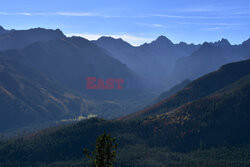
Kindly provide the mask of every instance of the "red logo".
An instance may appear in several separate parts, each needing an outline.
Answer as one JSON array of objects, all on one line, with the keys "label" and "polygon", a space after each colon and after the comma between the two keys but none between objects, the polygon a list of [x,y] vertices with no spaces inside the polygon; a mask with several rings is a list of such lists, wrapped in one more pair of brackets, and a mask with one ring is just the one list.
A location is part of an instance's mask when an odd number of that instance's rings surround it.
[{"label": "red logo", "polygon": [[122,89],[124,88],[120,85],[124,84],[124,79],[111,79],[111,78],[106,80],[106,81],[105,83],[103,79],[96,79],[96,77],[87,77],[86,80],[87,80],[87,84],[86,88],[89,89]]}]

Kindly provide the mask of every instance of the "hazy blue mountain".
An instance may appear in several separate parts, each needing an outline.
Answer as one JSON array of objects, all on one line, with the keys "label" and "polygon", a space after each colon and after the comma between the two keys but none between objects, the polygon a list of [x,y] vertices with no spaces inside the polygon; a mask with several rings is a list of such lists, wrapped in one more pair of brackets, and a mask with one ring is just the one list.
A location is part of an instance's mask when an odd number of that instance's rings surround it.
[{"label": "hazy blue mountain", "polygon": [[[49,61],[45,61],[50,55],[41,54],[35,53],[41,58],[32,57],[28,54],[23,56],[24,50],[23,52],[16,50],[10,50],[0,54],[0,133],[7,132],[19,131],[23,129],[31,130],[48,126],[56,123],[56,121],[67,120],[76,119],[80,116],[96,115],[102,118],[112,118],[122,116],[132,112],[136,109],[141,109],[138,105],[142,105],[149,96],[147,93],[143,94],[132,93],[126,96],[129,100],[133,101],[138,98],[143,98],[142,100],[134,102],[129,102],[120,103],[116,101],[108,101],[102,100],[113,94],[108,91],[98,95],[105,97],[95,98],[89,93],[95,94],[92,92],[87,92],[74,90],[66,86],[68,82],[64,84],[64,80],[60,80],[59,72],[67,79],[74,79],[74,75],[79,78],[79,83],[81,79],[84,80],[84,76],[80,77],[84,69],[77,74],[74,68],[71,73],[67,73],[67,70],[71,70],[68,64],[63,63],[66,69],[63,71],[60,66],[61,61],[57,60],[49,59]],[[52,71],[46,71],[44,66],[48,67]],[[48,64],[54,61],[58,64]],[[123,95],[117,94],[117,99]],[[59,68],[57,72],[57,68],[52,68],[52,65]],[[80,87],[84,88],[84,82]],[[78,55],[71,54],[74,56],[80,56]],[[33,62],[33,65],[28,64]],[[70,74],[73,76],[70,78]],[[53,75],[57,75],[54,78]],[[94,99],[100,99],[98,101]]]},{"label": "hazy blue mountain", "polygon": [[240,52],[241,50],[241,54],[242,54],[245,56],[243,57],[249,59],[250,57],[250,39],[249,39],[245,41],[244,41],[240,47],[241,48]]},{"label": "hazy blue mountain", "polygon": [[0,27],[0,35],[4,34],[9,32],[10,31],[6,30],[1,26]]},{"label": "hazy blue mountain", "polygon": [[216,42],[210,44],[216,45],[214,46],[225,47],[231,47],[231,46],[230,42],[226,39],[222,38],[222,39]]},{"label": "hazy blue mountain", "polygon": [[149,107],[144,110],[137,112],[127,116],[126,119],[135,118],[142,118],[146,116],[159,114],[166,113],[192,101],[203,98],[210,95],[223,88],[235,82],[241,78],[245,76],[250,74],[250,59],[242,61],[228,64],[224,65],[218,70],[205,75],[193,81],[186,86],[184,88],[168,98],[165,99],[160,102],[153,105]]},{"label": "hazy blue mountain", "polygon": [[[106,79],[110,78],[119,79],[134,78],[138,78],[127,66],[123,64],[118,60],[110,56],[104,51],[96,45],[89,41],[83,38],[77,37],[70,37],[72,38],[67,38],[42,42],[36,42],[22,49],[18,50],[7,50],[4,52],[6,56],[9,56],[21,63],[28,65],[42,72],[48,76],[54,79],[71,88],[86,94],[90,97],[96,99],[120,99],[128,98],[129,95],[136,95],[137,91],[135,90],[88,90],[86,88],[87,81],[86,78],[89,77],[94,77],[104,79],[106,85]],[[94,83],[97,85],[97,82]],[[125,82],[124,85],[125,88]]]},{"label": "hazy blue mountain", "polygon": [[247,47],[248,46],[250,45],[250,37],[249,39],[243,42],[242,45]]},{"label": "hazy blue mountain", "polygon": [[160,36],[154,41],[148,44],[144,44],[138,47],[134,47],[120,39],[114,39],[110,37],[103,37],[93,42],[110,52],[112,56],[118,59],[122,62],[126,64],[134,71],[145,78],[160,82],[165,84],[165,89],[168,89],[187,78],[193,80],[205,74],[218,69],[221,65],[250,58],[250,40],[248,40],[239,45],[231,45],[229,41],[223,38],[216,42],[206,42],[200,45],[187,44],[181,41],[179,44],[175,44],[170,40],[164,36]]},{"label": "hazy blue mountain", "polygon": [[176,61],[179,58],[188,56],[198,49],[200,45],[187,44],[183,42],[177,44],[173,44],[169,39],[164,36],[160,36],[155,40],[148,44],[146,43],[140,46],[135,47],[120,39],[116,39],[109,37],[102,37],[96,41],[92,41],[99,46],[107,50],[111,55],[119,60],[125,64],[134,71],[141,76],[147,79],[156,81],[157,82],[163,82],[167,80],[173,69]]},{"label": "hazy blue mountain", "polygon": [[225,39],[223,39],[219,41],[214,43],[209,43],[205,42],[200,48],[191,55],[187,57],[180,58],[177,62],[174,69],[172,75],[171,73],[171,78],[177,82],[179,82],[186,78],[188,78],[192,80],[197,78],[205,74],[218,69],[221,65],[229,63],[246,59],[250,54],[250,45],[248,45],[247,42],[242,43],[244,44],[238,45],[232,45]]},{"label": "hazy blue mountain", "polygon": [[[83,38],[77,37],[66,38],[60,30],[48,30],[38,28],[40,29],[34,29],[19,31],[8,32],[10,39],[4,39],[7,38],[6,34],[0,36],[0,40],[7,41],[0,44],[2,46],[6,45],[7,43],[15,48],[21,48],[19,49],[8,49],[3,51],[3,57],[9,58],[21,64],[37,71],[46,77],[56,81],[63,86],[75,91],[82,95],[86,96],[86,101],[91,101],[84,110],[84,114],[95,114],[103,118],[113,118],[128,114],[142,108],[151,101],[154,96],[153,94],[147,91],[133,89],[131,90],[126,89],[126,79],[129,78],[138,79],[138,77],[125,65],[118,60],[108,55],[106,51],[89,41]],[[103,79],[105,86],[107,78],[120,79],[124,79],[125,83],[122,85],[124,89],[120,90],[86,90],[87,77],[96,77],[96,79]],[[79,116],[79,103],[75,102],[78,107],[76,116]],[[34,96],[37,96],[39,92],[33,91]],[[29,98],[25,93],[22,98]],[[36,101],[37,104],[42,103],[41,101]],[[114,82],[115,86],[115,89],[118,84]],[[31,110],[37,112],[34,108]],[[3,101],[3,104],[8,103]],[[139,98],[142,100],[135,100]]]},{"label": "hazy blue mountain", "polygon": [[58,29],[56,30],[52,30],[40,28],[33,28],[35,29],[23,30],[12,30],[7,33],[0,33],[0,50],[13,49],[20,49],[34,42],[39,41],[47,41],[51,40],[60,39],[66,38],[62,32]]}]

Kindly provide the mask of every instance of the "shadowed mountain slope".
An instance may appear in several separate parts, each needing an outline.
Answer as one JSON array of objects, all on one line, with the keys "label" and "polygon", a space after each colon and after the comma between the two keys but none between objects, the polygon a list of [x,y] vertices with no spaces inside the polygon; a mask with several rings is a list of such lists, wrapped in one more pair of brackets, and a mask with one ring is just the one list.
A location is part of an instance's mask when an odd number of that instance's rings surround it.
[{"label": "shadowed mountain slope", "polygon": [[[75,90],[88,94],[89,97],[96,99],[114,99],[125,98],[131,95],[135,95],[134,91],[124,90],[90,90],[86,89],[87,82],[86,77],[96,77],[96,79],[103,79],[106,83],[106,79],[110,78],[119,79],[134,78],[138,77],[125,65],[120,62],[107,54],[100,48],[94,44],[83,38],[77,37],[73,37],[71,38],[67,38],[42,42],[37,42],[30,45],[22,49],[18,50],[8,50],[4,52],[5,55],[10,57],[21,63],[32,67],[42,72],[48,76]],[[94,83],[97,85],[97,82]]]},{"label": "shadowed mountain slope", "polygon": [[53,121],[75,116],[76,115],[80,115],[83,109],[81,106],[86,106],[88,102],[87,100],[83,98],[77,93],[63,86],[59,83],[54,80],[50,79],[36,70],[32,68],[23,65],[15,61],[4,56],[0,55],[0,127],[0,131],[5,130],[5,131],[11,128],[14,129],[22,126],[26,126],[34,122]]}]

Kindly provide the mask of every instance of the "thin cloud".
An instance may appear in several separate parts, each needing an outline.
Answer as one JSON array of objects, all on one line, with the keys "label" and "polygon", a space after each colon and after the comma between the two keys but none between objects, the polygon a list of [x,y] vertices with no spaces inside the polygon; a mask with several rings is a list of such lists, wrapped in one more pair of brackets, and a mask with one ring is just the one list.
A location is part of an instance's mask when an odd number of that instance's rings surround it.
[{"label": "thin cloud", "polygon": [[216,11],[216,10],[208,8],[189,8],[185,9],[181,9],[176,11],[183,12],[211,12]]},{"label": "thin cloud", "polygon": [[52,13],[52,15],[68,16],[97,16],[99,15],[95,13],[81,12],[77,13],[79,12],[58,12],[56,13]]},{"label": "thin cloud", "polygon": [[166,27],[164,25],[160,24],[153,24],[150,26],[155,27]]},{"label": "thin cloud", "polygon": [[194,7],[189,7],[178,9],[173,9],[173,11],[179,12],[194,13],[201,13],[206,12],[204,13],[211,12],[221,12],[230,11],[238,9],[238,8],[229,7],[223,6],[224,7],[218,6],[196,6]]},{"label": "thin cloud", "polygon": [[232,17],[216,16],[192,16],[180,15],[176,15],[160,14],[154,14],[151,16],[156,17],[161,17],[168,18],[183,19],[231,19]]},{"label": "thin cloud", "polygon": [[55,12],[57,13],[52,13],[52,15],[66,16],[70,16],[85,17],[99,17],[112,18],[116,18],[125,17],[127,16],[115,15],[107,15],[99,13],[82,12]]},{"label": "thin cloud", "polygon": [[31,13],[23,12],[15,13],[1,12],[0,11],[0,15],[18,15],[29,16],[33,15]]},{"label": "thin cloud", "polygon": [[116,18],[125,17],[127,16],[113,15],[107,15],[99,13],[83,12],[58,12],[42,13],[30,13],[26,12],[14,13],[4,12],[0,12],[0,15],[14,15],[31,16],[60,16],[77,17],[97,17],[112,18]]},{"label": "thin cloud", "polygon": [[249,14],[248,9],[249,11],[249,9],[245,7],[229,6],[197,6],[193,7],[189,7],[185,8],[175,9],[169,10],[173,12],[191,13],[221,13],[226,14],[224,13],[231,14]]},{"label": "thin cloud", "polygon": [[203,31],[218,31],[228,29],[233,30],[237,30],[237,27],[229,26],[214,26],[216,27],[211,27],[200,29]]},{"label": "thin cloud", "polygon": [[204,25],[219,26],[242,26],[245,24],[231,23],[215,23],[201,22],[176,22],[177,24],[186,25]]},{"label": "thin cloud", "polygon": [[154,24],[140,23],[136,23],[136,25],[148,27],[155,28],[165,28],[168,27],[162,24]]},{"label": "thin cloud", "polygon": [[217,31],[223,29],[222,27],[213,27],[209,28],[201,29],[204,31]]},{"label": "thin cloud", "polygon": [[200,16],[192,15],[194,16],[185,15],[181,15],[163,14],[151,14],[133,15],[109,15],[101,13],[83,12],[57,12],[43,13],[39,13],[21,12],[12,13],[6,12],[0,12],[0,15],[12,15],[31,16],[58,16],[77,17],[93,17],[112,18],[141,18],[160,17],[164,18],[183,19],[229,19],[243,17],[245,16],[237,14],[232,15],[222,16]]}]

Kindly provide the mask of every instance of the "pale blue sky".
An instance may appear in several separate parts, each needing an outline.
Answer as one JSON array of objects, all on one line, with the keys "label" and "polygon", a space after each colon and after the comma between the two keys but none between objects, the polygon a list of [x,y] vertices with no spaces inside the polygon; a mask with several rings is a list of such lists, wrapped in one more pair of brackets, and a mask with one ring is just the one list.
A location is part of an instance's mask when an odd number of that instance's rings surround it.
[{"label": "pale blue sky", "polygon": [[117,37],[121,37],[125,40],[135,45],[151,41],[160,35],[164,35],[176,43],[182,41],[190,43],[201,43],[205,41],[216,41],[222,38],[226,38],[233,44],[242,42],[250,37],[250,0],[209,0],[205,1],[199,0],[111,0],[17,0],[0,0],[0,25],[7,29],[26,29],[35,27],[54,28],[59,28],[67,35],[80,35],[89,39],[95,39],[103,35]]}]

